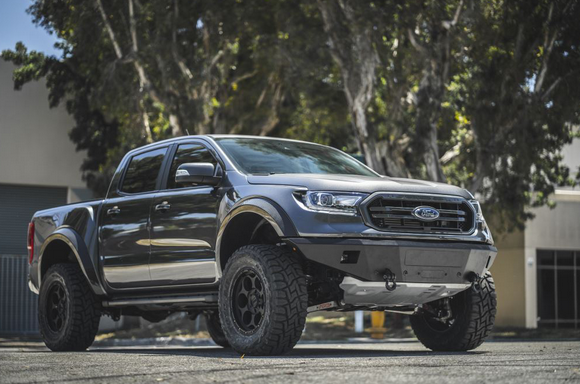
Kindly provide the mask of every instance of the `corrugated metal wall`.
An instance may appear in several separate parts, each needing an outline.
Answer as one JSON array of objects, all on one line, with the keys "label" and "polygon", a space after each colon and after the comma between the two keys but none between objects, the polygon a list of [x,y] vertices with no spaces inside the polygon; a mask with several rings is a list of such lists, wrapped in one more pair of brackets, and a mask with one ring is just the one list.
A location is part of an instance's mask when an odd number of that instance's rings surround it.
[{"label": "corrugated metal wall", "polygon": [[38,296],[30,291],[27,285],[28,263],[26,256],[10,256],[4,255],[0,257],[0,334],[27,334],[38,333],[37,316],[37,306]]}]

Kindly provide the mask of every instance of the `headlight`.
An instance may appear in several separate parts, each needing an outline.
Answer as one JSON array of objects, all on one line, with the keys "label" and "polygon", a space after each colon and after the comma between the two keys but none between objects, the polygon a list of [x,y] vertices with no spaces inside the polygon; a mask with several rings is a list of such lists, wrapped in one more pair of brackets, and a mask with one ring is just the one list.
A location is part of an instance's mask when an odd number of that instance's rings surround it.
[{"label": "headlight", "polygon": [[476,212],[476,221],[480,229],[482,234],[486,237],[488,243],[493,245],[494,241],[490,230],[483,215],[481,207],[478,201],[474,200],[469,200],[470,204],[472,205]]},{"label": "headlight", "polygon": [[473,207],[476,213],[476,220],[480,222],[485,222],[480,204],[479,203],[477,200],[470,200],[470,203]]},{"label": "headlight", "polygon": [[356,215],[357,213],[357,204],[366,196],[365,194],[351,193],[318,192],[312,191],[308,191],[303,197],[303,201],[306,207],[311,210],[337,214]]}]

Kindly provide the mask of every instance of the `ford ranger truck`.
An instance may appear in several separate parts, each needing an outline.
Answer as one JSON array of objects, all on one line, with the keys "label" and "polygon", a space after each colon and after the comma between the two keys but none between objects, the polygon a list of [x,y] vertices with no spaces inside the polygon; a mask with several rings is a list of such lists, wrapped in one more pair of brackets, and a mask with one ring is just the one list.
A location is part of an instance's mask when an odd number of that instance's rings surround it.
[{"label": "ford ranger truck", "polygon": [[305,142],[252,136],[210,135],[180,137],[140,147],[126,154],[113,177],[105,198],[35,212],[29,227],[29,288],[39,295],[39,327],[45,343],[52,351],[78,351],[87,349],[94,340],[102,314],[118,320],[121,315],[140,316],[149,321],[160,321],[176,311],[186,312],[192,317],[206,315],[210,336],[219,345],[250,355],[277,355],[291,350],[301,337],[309,311],[386,311],[408,314],[416,337],[433,351],[465,351],[478,347],[492,330],[496,312],[496,293],[490,271],[497,251],[478,202],[467,190],[441,183],[382,176],[345,153],[330,147]]}]

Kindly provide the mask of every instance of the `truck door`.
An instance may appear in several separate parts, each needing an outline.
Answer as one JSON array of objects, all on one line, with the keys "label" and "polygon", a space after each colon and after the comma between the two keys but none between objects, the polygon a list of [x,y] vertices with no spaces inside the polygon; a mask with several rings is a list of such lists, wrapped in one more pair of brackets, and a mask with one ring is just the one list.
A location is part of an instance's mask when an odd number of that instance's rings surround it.
[{"label": "truck door", "polygon": [[150,285],[151,281],[149,270],[150,242],[150,213],[152,201],[158,186],[158,181],[165,155],[169,147],[162,147],[136,154],[129,160],[123,175],[117,185],[113,185],[108,197],[105,201],[101,216],[100,239],[100,251],[105,279],[112,288],[123,288]]},{"label": "truck door", "polygon": [[218,162],[207,147],[198,142],[179,144],[171,161],[165,189],[156,194],[151,209],[151,247],[150,270],[152,282],[156,285],[207,283],[215,281],[216,275],[215,243],[217,230],[217,215],[219,200],[214,187],[202,185],[175,185],[175,172],[181,164],[198,162],[211,163],[217,166]]}]

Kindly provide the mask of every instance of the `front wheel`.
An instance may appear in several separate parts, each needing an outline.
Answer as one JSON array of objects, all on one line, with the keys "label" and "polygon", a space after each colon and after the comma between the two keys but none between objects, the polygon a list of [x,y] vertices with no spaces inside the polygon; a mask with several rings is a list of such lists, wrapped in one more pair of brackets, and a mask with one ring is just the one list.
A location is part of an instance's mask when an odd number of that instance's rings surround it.
[{"label": "front wheel", "polygon": [[239,353],[251,355],[275,355],[282,354],[292,349],[298,341],[304,328],[307,312],[307,292],[306,279],[301,265],[287,248],[272,245],[249,245],[238,249],[228,261],[221,281],[219,295],[219,311],[222,328],[231,347]]},{"label": "front wheel", "polygon": [[481,345],[493,328],[496,313],[497,299],[494,282],[491,275],[488,271],[484,276],[477,280],[472,287],[450,298],[439,300],[428,304],[431,311],[425,311],[421,314],[411,316],[410,320],[414,333],[422,344],[433,351],[466,351],[474,349]]},{"label": "front wheel", "polygon": [[74,264],[56,264],[47,271],[42,282],[39,295],[39,309],[38,313],[40,333],[47,347],[54,351],[79,351],[87,349],[93,342],[97,332],[101,315],[96,298],[88,284],[79,266]]}]

